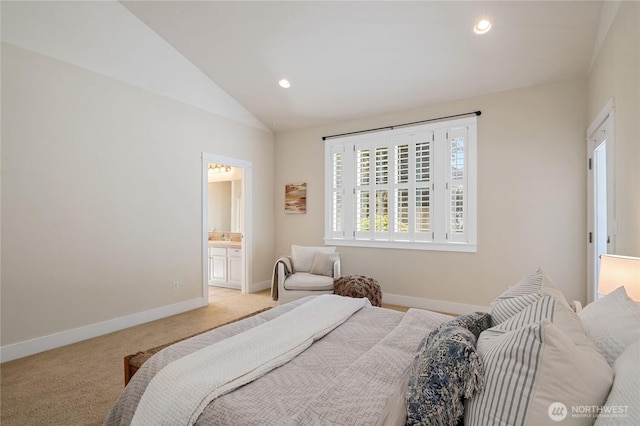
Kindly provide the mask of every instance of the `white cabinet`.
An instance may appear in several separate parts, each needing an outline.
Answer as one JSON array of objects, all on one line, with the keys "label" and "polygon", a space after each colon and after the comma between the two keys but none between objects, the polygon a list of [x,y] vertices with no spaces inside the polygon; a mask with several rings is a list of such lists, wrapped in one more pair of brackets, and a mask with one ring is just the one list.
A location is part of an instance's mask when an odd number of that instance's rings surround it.
[{"label": "white cabinet", "polygon": [[237,249],[227,248],[227,282],[235,284],[239,286],[241,285],[242,277],[242,256],[241,249]]},{"label": "white cabinet", "polygon": [[209,281],[222,282],[226,282],[227,278],[226,263],[227,263],[226,256],[226,248],[209,247]]},{"label": "white cabinet", "polygon": [[217,286],[239,289],[241,288],[242,274],[242,250],[239,248],[233,248],[215,247],[209,246],[208,250],[209,272],[209,284]]}]

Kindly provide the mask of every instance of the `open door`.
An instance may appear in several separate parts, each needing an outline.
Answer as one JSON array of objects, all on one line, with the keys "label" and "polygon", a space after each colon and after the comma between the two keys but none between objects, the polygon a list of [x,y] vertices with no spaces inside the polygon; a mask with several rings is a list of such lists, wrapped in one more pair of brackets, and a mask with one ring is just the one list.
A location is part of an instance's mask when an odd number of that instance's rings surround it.
[{"label": "open door", "polygon": [[[248,293],[250,283],[252,279],[250,266],[252,249],[251,204],[252,184],[251,186],[252,167],[251,162],[209,153],[202,153],[202,255],[203,305],[207,305],[209,301],[209,285],[213,280],[219,283],[221,287],[229,287],[236,288],[235,283],[240,283],[240,289],[242,293]],[[211,174],[220,172],[219,167],[215,170],[211,170],[219,165],[231,167],[238,172],[230,179],[228,192],[231,196],[228,202],[226,216],[228,229],[216,229],[224,235],[220,245],[213,254],[209,245],[209,233],[214,231],[210,222],[212,217],[221,217],[215,223],[223,223],[222,214],[210,211],[212,207],[209,198],[216,192],[211,190]],[[230,234],[240,237],[241,248],[232,247],[228,238]],[[230,247],[224,247],[227,242]],[[222,255],[221,250],[227,254]]]},{"label": "open door", "polygon": [[588,283],[587,296],[587,304],[598,298],[598,279],[600,267],[600,254],[615,253],[616,222],[614,208],[614,158],[613,154],[614,146],[613,106],[611,100],[589,128],[587,139],[588,171],[588,195],[587,230],[588,234],[587,263],[588,268],[587,279]]}]

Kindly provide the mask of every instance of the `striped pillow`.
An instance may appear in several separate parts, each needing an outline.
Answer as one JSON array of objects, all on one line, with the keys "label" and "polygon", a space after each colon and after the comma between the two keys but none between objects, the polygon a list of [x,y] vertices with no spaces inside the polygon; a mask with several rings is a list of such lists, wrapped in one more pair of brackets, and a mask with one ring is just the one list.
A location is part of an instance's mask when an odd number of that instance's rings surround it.
[{"label": "striped pillow", "polygon": [[613,380],[613,372],[604,359],[586,336],[578,319],[570,309],[551,296],[544,296],[510,319],[482,333],[477,348],[485,368],[484,389],[469,400],[465,410],[464,424],[474,426],[495,424],[516,425],[529,425],[552,424],[553,407],[559,402],[566,407],[564,424],[579,425],[593,423],[593,419],[571,416],[572,407],[601,406],[605,401]]},{"label": "striped pillow", "polygon": [[508,289],[494,300],[491,304],[491,311],[492,325],[495,326],[509,319],[539,299],[543,296],[548,295],[552,296],[568,307],[569,306],[561,291],[545,273],[539,268],[533,273],[526,276],[514,286]]},{"label": "striped pillow", "polygon": [[521,296],[501,299],[496,299],[491,305],[491,309],[490,313],[492,322],[492,326],[496,326],[506,321],[516,315],[541,298],[541,295],[537,293],[529,293]]}]

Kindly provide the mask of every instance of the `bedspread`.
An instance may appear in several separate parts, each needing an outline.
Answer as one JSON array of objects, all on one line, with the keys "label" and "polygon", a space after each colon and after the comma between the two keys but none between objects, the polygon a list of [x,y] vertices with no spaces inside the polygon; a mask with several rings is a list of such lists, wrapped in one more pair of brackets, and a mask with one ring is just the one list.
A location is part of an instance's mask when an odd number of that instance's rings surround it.
[{"label": "bedspread", "polygon": [[[365,307],[288,363],[273,370],[260,378],[214,400],[204,409],[196,424],[237,425],[241,424],[280,425],[306,424],[375,425],[380,423],[390,401],[396,400],[406,372],[413,361],[416,349],[421,340],[431,329],[450,317],[426,311],[411,309],[406,314],[376,307]],[[145,363],[122,393],[105,421],[106,425],[128,425],[144,390],[156,372],[171,362],[192,352],[268,321],[309,300],[305,298],[278,307],[263,313],[178,343],[161,351]]]}]

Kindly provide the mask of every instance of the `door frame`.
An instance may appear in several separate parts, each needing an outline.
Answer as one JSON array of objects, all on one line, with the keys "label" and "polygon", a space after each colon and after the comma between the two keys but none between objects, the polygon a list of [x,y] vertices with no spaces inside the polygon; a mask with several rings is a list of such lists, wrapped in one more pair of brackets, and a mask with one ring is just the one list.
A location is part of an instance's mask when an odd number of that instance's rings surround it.
[{"label": "door frame", "polygon": [[202,242],[202,275],[203,307],[209,304],[208,290],[208,166],[209,162],[224,164],[242,169],[242,180],[241,189],[242,193],[240,205],[240,232],[242,236],[242,263],[243,275],[241,283],[241,294],[249,293],[249,285],[252,281],[251,267],[252,259],[252,198],[252,162],[207,152],[202,152],[201,174],[202,178],[202,226],[201,230]]},{"label": "door frame", "polygon": [[599,145],[600,138],[597,132],[604,130],[606,143],[606,171],[607,235],[609,239],[607,247],[607,253],[615,253],[615,247],[617,232],[617,222],[615,208],[616,204],[615,181],[615,107],[613,98],[610,98],[588,128],[586,140],[587,149],[586,151],[588,164],[587,177],[587,303],[593,302],[597,297],[597,285],[599,266],[596,250],[596,218],[595,193],[596,189],[594,183],[596,166],[594,152]]}]

